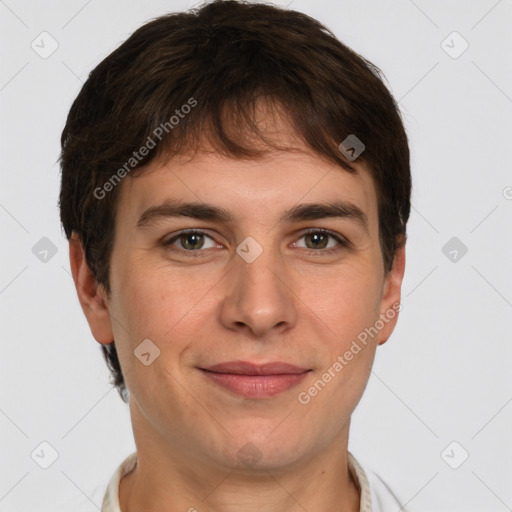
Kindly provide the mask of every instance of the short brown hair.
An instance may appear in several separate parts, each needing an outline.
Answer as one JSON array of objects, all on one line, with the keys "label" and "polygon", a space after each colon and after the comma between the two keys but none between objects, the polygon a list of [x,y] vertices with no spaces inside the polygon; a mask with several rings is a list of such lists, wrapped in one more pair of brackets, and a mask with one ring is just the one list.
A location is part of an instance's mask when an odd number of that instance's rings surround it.
[{"label": "short brown hair", "polygon": [[[296,135],[314,152],[351,172],[356,172],[347,153],[340,150],[340,143],[355,135],[365,146],[358,158],[366,164],[377,190],[380,240],[385,270],[390,271],[397,248],[405,243],[407,222],[410,211],[411,183],[408,142],[397,105],[383,82],[378,68],[343,44],[320,22],[302,13],[266,4],[229,0],[216,0],[189,12],[168,14],[149,21],[137,30],[91,72],[71,108],[62,134],[60,211],[63,228],[68,239],[76,231],[84,248],[87,262],[98,283],[110,294],[109,265],[114,239],[114,223],[118,193],[117,182],[131,171],[143,172],[146,164],[163,153],[171,155],[199,147],[206,140],[220,153],[235,158],[257,158],[262,152],[250,143],[254,135],[272,150],[277,148],[260,132],[254,120],[256,100],[263,98],[285,114]],[[126,390],[115,346],[114,342],[101,347],[123,400],[127,400]],[[138,150],[145,146],[153,148],[141,155]]]}]

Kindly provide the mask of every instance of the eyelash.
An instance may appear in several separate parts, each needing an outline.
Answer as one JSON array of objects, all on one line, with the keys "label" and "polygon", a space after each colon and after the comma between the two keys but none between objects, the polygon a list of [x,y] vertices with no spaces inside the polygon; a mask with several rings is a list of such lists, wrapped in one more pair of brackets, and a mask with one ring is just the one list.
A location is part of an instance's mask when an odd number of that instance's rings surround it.
[{"label": "eyelash", "polygon": [[[338,244],[336,247],[327,249],[305,249],[308,254],[316,256],[327,255],[333,254],[339,251],[343,248],[348,249],[352,247],[352,245],[348,239],[325,229],[319,228],[308,228],[303,232],[299,238],[300,239],[310,234],[318,234],[326,235],[334,239]],[[192,229],[186,229],[179,232],[171,238],[163,242],[162,245],[166,248],[186,254],[187,257],[201,257],[206,249],[188,250],[175,247],[172,244],[182,236],[188,234],[198,234],[203,235],[213,240],[213,238],[206,232],[200,229],[190,228]]]}]

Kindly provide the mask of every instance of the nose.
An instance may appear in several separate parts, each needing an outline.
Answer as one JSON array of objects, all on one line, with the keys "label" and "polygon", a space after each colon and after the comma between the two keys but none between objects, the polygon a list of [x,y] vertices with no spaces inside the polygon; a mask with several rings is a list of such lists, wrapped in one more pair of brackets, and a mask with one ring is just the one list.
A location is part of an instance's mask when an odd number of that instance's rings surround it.
[{"label": "nose", "polygon": [[283,261],[270,249],[265,249],[256,260],[249,263],[237,254],[234,259],[234,266],[228,274],[226,292],[221,309],[221,322],[227,329],[239,331],[260,338],[285,331],[295,324],[297,318],[296,299],[290,277],[287,272]]}]

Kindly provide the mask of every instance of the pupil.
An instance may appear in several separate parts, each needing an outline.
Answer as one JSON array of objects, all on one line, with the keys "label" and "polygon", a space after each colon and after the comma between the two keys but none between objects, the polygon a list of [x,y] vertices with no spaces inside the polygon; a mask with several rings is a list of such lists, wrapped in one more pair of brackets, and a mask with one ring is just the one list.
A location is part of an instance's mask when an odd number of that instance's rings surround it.
[{"label": "pupil", "polygon": [[197,233],[190,233],[182,236],[182,243],[185,248],[190,249],[194,249],[201,248],[203,244],[202,238],[201,240],[202,235]]},{"label": "pupil", "polygon": [[327,238],[326,235],[319,233],[315,233],[310,235],[311,239],[315,242],[313,242],[313,247],[310,247],[308,243],[308,248],[319,248],[317,247],[324,248],[326,245]]}]

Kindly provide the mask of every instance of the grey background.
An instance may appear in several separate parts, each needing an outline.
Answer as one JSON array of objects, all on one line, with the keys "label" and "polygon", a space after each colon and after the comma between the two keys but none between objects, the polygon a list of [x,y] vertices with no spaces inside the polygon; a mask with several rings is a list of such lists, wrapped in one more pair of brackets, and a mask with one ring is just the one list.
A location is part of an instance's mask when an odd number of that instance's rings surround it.
[{"label": "grey background", "polygon": [[[512,511],[512,379],[511,374],[512,262],[512,147],[511,0],[445,1],[408,0],[378,1],[295,0],[289,6],[322,20],[340,39],[383,69],[393,94],[399,101],[411,143],[414,186],[401,317],[392,338],[378,350],[374,370],[366,392],[353,417],[349,450],[366,466],[379,472],[412,511],[424,512]],[[122,459],[134,449],[128,410],[108,383],[108,372],[80,309],[69,271],[67,244],[60,230],[57,206],[59,183],[59,139],[69,107],[91,69],[149,18],[198,4],[186,1],[50,1],[44,2],[0,1],[1,62],[0,79],[1,134],[0,243],[0,512],[57,511],[57,503],[78,495],[85,511],[98,511],[106,483]],[[51,461],[51,449],[39,444],[46,440],[59,455],[47,470],[39,466]],[[39,55],[52,49],[53,39],[59,46],[47,59]]]}]

